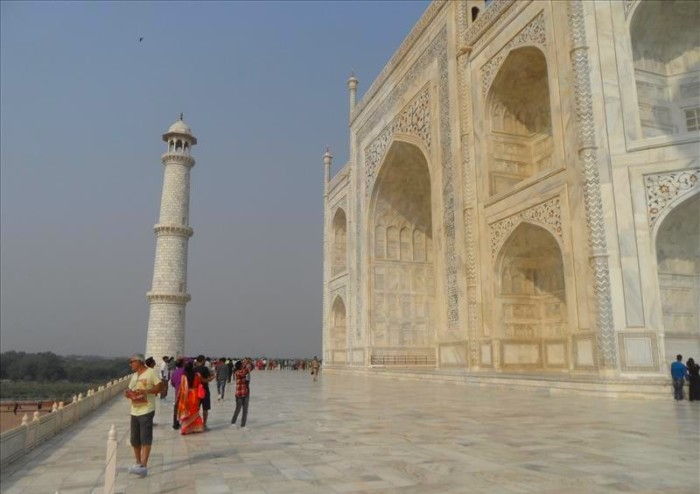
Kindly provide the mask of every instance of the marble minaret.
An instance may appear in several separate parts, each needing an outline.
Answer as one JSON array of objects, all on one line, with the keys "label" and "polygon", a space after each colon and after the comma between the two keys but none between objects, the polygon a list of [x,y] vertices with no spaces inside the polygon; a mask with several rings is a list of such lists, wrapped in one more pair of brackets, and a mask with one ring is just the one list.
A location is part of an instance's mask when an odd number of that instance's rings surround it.
[{"label": "marble minaret", "polygon": [[185,337],[185,307],[191,297],[187,290],[187,259],[188,241],[194,232],[189,225],[190,170],[196,162],[191,155],[191,147],[197,143],[197,139],[182,119],[182,114],[163,136],[163,140],[167,143],[167,151],[161,156],[164,167],[164,176],[159,219],[154,228],[156,239],[156,247],[153,278],[151,291],[147,293],[150,308],[149,314],[146,349],[146,356],[153,356],[158,362],[163,355],[175,356],[183,354]]}]

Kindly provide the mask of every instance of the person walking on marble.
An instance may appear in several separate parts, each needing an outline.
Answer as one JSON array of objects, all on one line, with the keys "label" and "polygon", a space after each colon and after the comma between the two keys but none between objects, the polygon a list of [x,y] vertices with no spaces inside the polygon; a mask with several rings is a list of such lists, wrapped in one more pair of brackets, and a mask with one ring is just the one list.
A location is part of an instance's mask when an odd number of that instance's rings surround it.
[{"label": "person walking on marble", "polygon": [[671,373],[674,391],[674,398],[676,401],[680,401],[684,399],[684,380],[688,373],[688,368],[682,363],[682,354],[677,354],[676,361],[671,364]]},{"label": "person walking on marble", "polygon": [[170,371],[168,366],[169,360],[169,356],[163,356],[162,361],[159,366],[159,375],[164,384],[162,387],[162,391],[160,395],[160,399],[163,400],[167,397],[168,392],[168,388],[167,384],[169,380],[170,376]]},{"label": "person walking on marble", "polygon": [[199,373],[195,372],[193,364],[190,360],[185,365],[180,381],[180,385],[178,389],[177,397],[178,422],[180,425],[180,433],[184,435],[192,433],[201,432],[205,431],[205,425],[203,420],[199,413],[201,399],[205,396],[202,377]]},{"label": "person walking on marble", "polygon": [[224,400],[225,389],[226,385],[230,378],[228,366],[226,365],[226,361],[224,357],[220,358],[215,366],[216,378],[218,401]]},{"label": "person walking on marble", "polygon": [[199,355],[194,362],[194,371],[201,376],[201,382],[205,391],[205,396],[202,398],[200,403],[203,411],[202,414],[204,429],[207,429],[208,412],[211,406],[209,382],[215,378],[213,372],[206,364],[206,360],[204,355]]},{"label": "person walking on marble", "polygon": [[231,383],[232,378],[233,374],[233,369],[234,365],[231,358],[228,358],[225,363],[227,367],[228,371],[228,378],[227,383]]},{"label": "person walking on marble", "polygon": [[688,388],[689,401],[700,401],[700,365],[696,364],[693,358],[689,358],[686,363],[687,370]]},{"label": "person walking on marble", "polygon": [[320,363],[316,356],[314,356],[314,357],[310,364],[311,372],[312,377],[313,375],[313,381],[315,382],[317,381],[320,370]]},{"label": "person walking on marble", "polygon": [[174,390],[173,422],[172,429],[178,430],[180,427],[180,423],[178,417],[178,394],[182,376],[184,372],[185,358],[180,357],[175,361],[175,366],[170,375],[170,383]]},{"label": "person walking on marble", "polygon": [[142,355],[136,354],[130,358],[129,363],[133,373],[128,384],[128,388],[123,394],[131,401],[130,442],[134,452],[136,463],[128,471],[143,477],[147,475],[147,467],[152,445],[153,427],[153,420],[155,413],[155,395],[159,394],[163,384],[158,375],[153,369],[146,366]]},{"label": "person walking on marble", "polygon": [[246,427],[245,426],[247,419],[250,392],[249,387],[249,383],[250,367],[241,361],[237,361],[234,367],[234,374],[236,382],[235,400],[236,404],[235,410],[230,424],[235,425],[240,411],[242,411],[241,423],[240,428]]}]

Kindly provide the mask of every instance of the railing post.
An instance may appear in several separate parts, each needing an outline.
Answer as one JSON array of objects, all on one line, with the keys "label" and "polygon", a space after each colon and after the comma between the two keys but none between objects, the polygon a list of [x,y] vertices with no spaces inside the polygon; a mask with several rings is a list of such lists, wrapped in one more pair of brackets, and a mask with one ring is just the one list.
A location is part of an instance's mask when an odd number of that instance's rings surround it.
[{"label": "railing post", "polygon": [[21,423],[21,425],[26,426],[27,426],[29,422],[28,417],[29,416],[25,413],[22,418]]},{"label": "railing post", "polygon": [[33,421],[38,421],[40,417],[39,411],[34,411],[33,416]]},{"label": "railing post", "polygon": [[106,457],[105,476],[104,487],[103,494],[113,494],[115,487],[116,465],[116,453],[117,449],[116,430],[114,423],[109,429],[108,436]]}]

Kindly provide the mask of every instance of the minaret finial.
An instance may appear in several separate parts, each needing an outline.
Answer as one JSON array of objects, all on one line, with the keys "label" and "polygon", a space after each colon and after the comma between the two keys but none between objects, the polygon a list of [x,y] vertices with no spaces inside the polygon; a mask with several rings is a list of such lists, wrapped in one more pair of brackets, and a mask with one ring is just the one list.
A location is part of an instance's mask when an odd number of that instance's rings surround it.
[{"label": "minaret finial", "polygon": [[326,146],[326,150],[323,156],[324,170],[324,193],[327,193],[327,185],[330,180],[330,171],[331,169],[333,156],[330,151],[330,146]]},{"label": "minaret finial", "polygon": [[359,83],[358,79],[355,77],[355,73],[353,69],[347,82],[347,86],[349,91],[349,108],[351,114],[356,104],[356,97],[357,87]]},{"label": "minaret finial", "polygon": [[180,112],[179,116],[179,120],[181,120],[182,121],[184,116],[183,112]]}]

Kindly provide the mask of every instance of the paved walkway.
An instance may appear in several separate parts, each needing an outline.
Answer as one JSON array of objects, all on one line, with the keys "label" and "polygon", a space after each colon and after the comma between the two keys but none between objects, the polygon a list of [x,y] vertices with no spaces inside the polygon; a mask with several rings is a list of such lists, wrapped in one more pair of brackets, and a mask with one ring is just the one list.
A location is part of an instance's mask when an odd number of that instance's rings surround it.
[{"label": "paved walkway", "polygon": [[147,479],[139,479],[125,472],[134,459],[128,443],[128,406],[119,399],[94,414],[84,423],[56,437],[1,473],[2,493],[100,493],[107,435],[110,423],[117,425],[119,443],[117,492],[138,493],[361,493],[568,493],[698,493],[700,489],[700,403],[673,402],[670,388],[668,401],[649,401],[578,396],[550,396],[530,390],[508,390],[425,382],[397,381],[385,378],[327,375],[314,385],[307,373],[254,372],[249,423],[245,430],[230,428],[231,398],[220,404],[214,400],[209,432],[185,437],[170,429],[171,401],[158,410],[154,447]]}]

